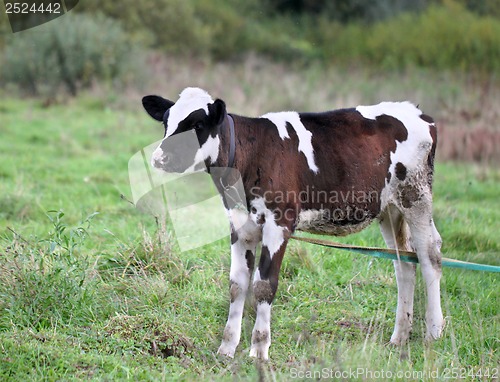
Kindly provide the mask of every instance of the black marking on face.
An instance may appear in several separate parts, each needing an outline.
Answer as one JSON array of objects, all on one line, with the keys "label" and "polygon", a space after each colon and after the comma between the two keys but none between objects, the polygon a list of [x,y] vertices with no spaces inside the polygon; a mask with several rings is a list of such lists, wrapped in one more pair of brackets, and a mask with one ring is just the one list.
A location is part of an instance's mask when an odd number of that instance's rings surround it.
[{"label": "black marking on face", "polygon": [[[192,112],[183,120],[179,123],[175,131],[169,136],[172,136],[194,129],[198,131],[204,128],[207,123],[208,117],[204,109],[199,109]],[[167,112],[164,120],[165,126],[168,126],[168,114]],[[202,144],[202,142],[199,143]]]}]

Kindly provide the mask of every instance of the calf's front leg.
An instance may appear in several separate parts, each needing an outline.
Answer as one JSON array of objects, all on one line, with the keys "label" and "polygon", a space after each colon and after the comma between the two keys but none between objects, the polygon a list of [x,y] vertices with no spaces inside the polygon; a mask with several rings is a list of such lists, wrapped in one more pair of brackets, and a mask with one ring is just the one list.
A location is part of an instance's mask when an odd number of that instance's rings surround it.
[{"label": "calf's front leg", "polygon": [[237,346],[240,340],[242,318],[245,300],[250,280],[250,276],[253,271],[257,241],[249,240],[242,235],[233,231],[231,234],[231,258],[230,281],[230,305],[228,317],[223,336],[222,342],[218,350],[218,354],[233,357]]},{"label": "calf's front leg", "polygon": [[291,230],[289,227],[277,225],[273,220],[265,223],[263,227],[263,234],[261,255],[258,267],[255,272],[253,283],[253,290],[255,301],[256,315],[256,319],[252,334],[252,341],[251,345],[250,356],[265,360],[269,358],[268,354],[271,341],[271,330],[270,326],[271,318],[271,306],[277,290],[278,284],[279,273],[282,261]]}]

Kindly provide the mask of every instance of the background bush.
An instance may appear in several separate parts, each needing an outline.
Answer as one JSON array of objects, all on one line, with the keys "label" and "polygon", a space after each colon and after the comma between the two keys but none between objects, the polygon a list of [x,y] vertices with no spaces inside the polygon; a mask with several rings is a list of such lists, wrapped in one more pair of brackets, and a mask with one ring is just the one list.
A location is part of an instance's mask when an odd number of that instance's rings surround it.
[{"label": "background bush", "polygon": [[364,64],[389,69],[396,69],[411,66],[432,68],[441,70],[448,69],[494,71],[500,69],[500,20],[492,17],[480,16],[468,10],[458,3],[450,2],[443,6],[434,5],[419,13],[403,13],[386,21],[372,24],[356,23],[343,24],[331,22],[323,16],[316,24],[316,28],[311,28],[309,34],[304,37],[317,47],[317,55],[326,61],[346,63],[360,62]]},{"label": "background bush", "polygon": [[315,0],[283,0],[279,1],[261,0],[212,0],[154,0],[139,3],[132,0],[125,0],[122,7],[96,0],[87,0],[77,10],[81,12],[104,12],[107,16],[121,20],[134,41],[169,54],[179,54],[220,59],[232,59],[251,51],[266,55],[274,59],[300,61],[313,59],[332,64],[350,64],[357,63],[392,69],[414,66],[440,69],[453,69],[493,71],[500,67],[500,0],[475,1],[465,0],[383,0],[375,2],[368,0],[334,0],[327,2]]},{"label": "background bush", "polygon": [[138,64],[136,50],[130,43],[127,35],[120,26],[118,22],[100,15],[68,14],[59,19],[29,30],[14,34],[8,39],[5,49],[4,61],[0,71],[5,81],[14,83],[34,94],[53,94],[64,86],[72,95],[76,94],[79,89],[87,87],[94,81],[114,81],[127,82],[133,73],[134,64]]},{"label": "background bush", "polygon": [[0,17],[0,80],[16,83],[33,94],[55,93],[63,84],[72,94],[96,81],[125,83],[144,70],[137,70],[146,49],[152,49],[171,56],[220,60],[234,60],[253,52],[280,61],[306,63],[317,61],[327,65],[360,65],[392,70],[420,67],[442,70],[475,71],[493,73],[500,69],[500,0],[473,1],[467,0],[383,0],[375,2],[367,0],[321,2],[316,0],[152,0],[145,2],[123,0],[118,7],[114,2],[87,0],[81,2],[71,13],[37,28],[14,34],[4,32],[8,26],[5,17]]},{"label": "background bush", "polygon": [[90,14],[102,12],[109,17],[120,21],[133,40],[145,46],[171,54],[179,54],[201,56],[209,55],[218,58],[222,56],[230,56],[240,53],[249,47],[246,41],[248,37],[248,25],[259,22],[254,16],[262,0],[154,0],[139,2],[135,0],[123,0],[118,8],[114,2],[103,2],[99,0],[87,0],[77,7],[76,11]]},{"label": "background bush", "polygon": [[477,68],[492,71],[500,69],[500,22],[490,17],[480,17],[467,10],[458,4],[451,3],[446,7],[431,6],[424,13],[416,15],[410,14],[403,15],[383,24],[378,24],[373,27],[367,39],[367,59],[377,64],[393,68],[414,65],[439,69],[462,69],[467,70]]},{"label": "background bush", "polygon": [[380,0],[376,1],[370,0],[335,0],[331,1],[313,0],[286,0],[272,1],[268,0],[269,8],[276,12],[283,12],[295,14],[305,14],[322,15],[333,21],[333,20],[345,23],[356,21],[374,22],[387,18],[392,17],[404,11],[418,11],[424,9],[428,4],[428,0]]}]

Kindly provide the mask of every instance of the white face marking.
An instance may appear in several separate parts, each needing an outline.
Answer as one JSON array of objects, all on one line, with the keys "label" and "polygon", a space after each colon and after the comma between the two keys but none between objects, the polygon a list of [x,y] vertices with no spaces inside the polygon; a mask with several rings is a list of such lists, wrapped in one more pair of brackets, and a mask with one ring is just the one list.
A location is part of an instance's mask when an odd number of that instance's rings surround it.
[{"label": "white face marking", "polygon": [[218,136],[215,137],[209,136],[207,140],[198,150],[195,155],[194,162],[189,168],[185,171],[186,173],[193,172],[196,166],[204,161],[209,158],[212,164],[217,160],[219,149],[220,140]]},{"label": "white face marking", "polygon": [[263,214],[265,218],[265,222],[262,228],[262,245],[267,247],[269,251],[271,259],[275,253],[279,250],[284,241],[284,231],[288,229],[286,227],[282,227],[276,224],[274,213],[265,206],[264,198],[260,197],[251,201],[251,206],[256,209],[256,213],[251,215],[252,220],[257,224],[258,217]]},{"label": "white face marking", "polygon": [[208,116],[208,105],[214,102],[211,96],[206,91],[199,88],[188,87],[182,91],[176,103],[170,108],[165,139],[174,133],[181,121],[182,121],[194,111],[201,109],[203,109]]},{"label": "white face marking", "polygon": [[268,113],[260,117],[269,120],[275,124],[278,130],[279,135],[282,140],[289,137],[286,127],[287,123],[289,123],[295,131],[299,140],[298,149],[301,152],[305,155],[309,167],[314,173],[318,173],[318,168],[315,163],[314,156],[314,151],[312,145],[312,133],[306,129],[300,118],[299,113],[290,111],[289,112]]}]

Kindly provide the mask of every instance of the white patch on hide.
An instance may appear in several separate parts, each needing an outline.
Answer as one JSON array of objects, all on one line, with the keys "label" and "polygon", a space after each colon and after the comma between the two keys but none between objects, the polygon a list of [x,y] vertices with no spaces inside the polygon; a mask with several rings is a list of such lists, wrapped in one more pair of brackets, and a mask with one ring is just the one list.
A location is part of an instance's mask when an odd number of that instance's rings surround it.
[{"label": "white patch on hide", "polygon": [[262,228],[262,245],[267,247],[269,251],[271,259],[275,253],[279,250],[284,241],[284,231],[288,229],[286,227],[282,227],[276,224],[274,213],[265,206],[264,198],[260,197],[251,201],[251,205],[257,212],[250,215],[254,223],[258,224],[257,222],[262,214],[266,218]]},{"label": "white patch on hide", "polygon": [[286,128],[288,122],[295,131],[299,141],[298,150],[304,154],[306,158],[309,167],[314,173],[318,173],[318,168],[315,163],[313,146],[312,145],[312,133],[306,129],[300,118],[299,114],[296,112],[291,111],[287,112],[268,113],[260,117],[270,120],[277,127],[279,135],[281,139],[290,138]]},{"label": "white patch on hide", "polygon": [[254,272],[253,279],[253,283],[255,284],[257,282],[262,280],[260,274],[259,268],[257,266]]},{"label": "white patch on hide", "polygon": [[273,124],[275,124],[278,130],[278,134],[283,141],[286,138],[290,138],[286,127],[288,121],[285,116],[289,113],[294,113],[292,112],[284,112],[280,113],[268,113],[260,117],[263,118],[270,120]]},{"label": "white patch on hide", "polygon": [[232,225],[232,227],[236,232],[238,236],[238,240],[246,245],[246,249],[254,248],[257,243],[262,239],[262,231],[261,227],[256,224],[250,217],[247,211],[236,208],[232,209],[226,210],[227,215]]},{"label": "white patch on hide", "polygon": [[400,162],[406,167],[409,172],[415,169],[425,162],[424,158],[428,153],[433,141],[430,132],[429,127],[434,123],[429,123],[420,118],[422,111],[411,103],[407,102],[383,102],[377,105],[369,106],[359,106],[355,109],[365,118],[375,120],[378,116],[387,115],[396,118],[404,125],[408,132],[408,136],[406,140],[402,142],[396,141],[396,151],[391,154],[391,164],[389,171],[394,179],[395,174],[394,170],[397,163]]}]

